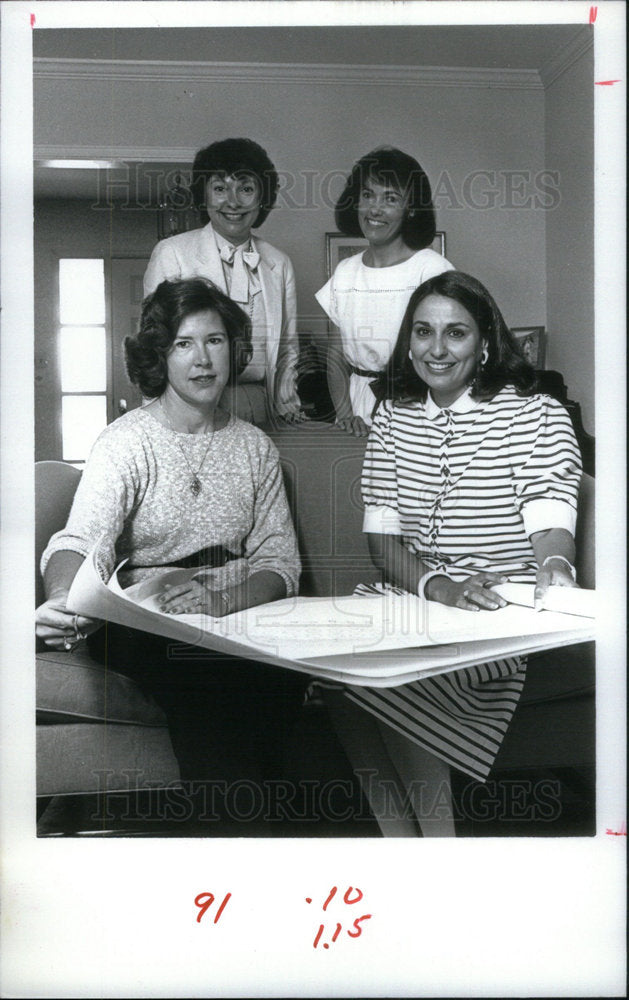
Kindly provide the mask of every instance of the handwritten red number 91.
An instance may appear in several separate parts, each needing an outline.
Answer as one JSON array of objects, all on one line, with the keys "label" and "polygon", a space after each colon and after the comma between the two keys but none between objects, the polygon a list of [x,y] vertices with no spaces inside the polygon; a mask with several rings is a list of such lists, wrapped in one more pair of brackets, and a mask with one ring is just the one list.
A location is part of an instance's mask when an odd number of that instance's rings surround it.
[{"label": "handwritten red number 91", "polygon": [[[204,892],[197,895],[195,899],[195,905],[200,909],[196,919],[199,924],[202,918],[215,899],[214,895],[210,892]],[[231,897],[231,893],[227,892],[217,911],[213,923],[217,923],[227,903]]]}]

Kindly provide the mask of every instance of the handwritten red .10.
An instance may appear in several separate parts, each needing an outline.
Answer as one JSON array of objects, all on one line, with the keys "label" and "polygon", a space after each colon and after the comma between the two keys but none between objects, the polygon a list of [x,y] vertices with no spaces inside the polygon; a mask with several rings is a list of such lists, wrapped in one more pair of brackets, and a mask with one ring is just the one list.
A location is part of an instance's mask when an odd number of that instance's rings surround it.
[{"label": "handwritten red .10", "polygon": [[[343,897],[343,902],[348,905],[353,905],[361,901],[364,895],[361,890],[350,886],[346,891]],[[352,938],[357,938],[362,934],[361,922],[371,918],[372,914],[364,914],[359,917],[355,918],[352,925],[353,929],[347,929],[346,934]],[[337,893],[337,887],[333,886],[325,902],[322,907],[323,911],[327,911],[327,908]],[[319,944],[325,928],[324,924],[320,924],[319,928],[313,942],[313,946],[316,950]],[[337,922],[336,927],[332,935],[330,943],[335,943],[342,931],[342,924]],[[312,897],[305,897],[308,904],[312,903]],[[323,948],[328,949],[330,944],[324,941]]]}]

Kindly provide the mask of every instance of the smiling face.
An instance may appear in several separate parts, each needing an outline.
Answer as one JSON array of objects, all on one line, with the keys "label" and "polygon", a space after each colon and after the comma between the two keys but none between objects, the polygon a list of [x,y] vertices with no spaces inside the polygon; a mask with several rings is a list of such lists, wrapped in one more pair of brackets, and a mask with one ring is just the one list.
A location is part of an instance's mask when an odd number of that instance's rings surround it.
[{"label": "smiling face", "polygon": [[414,313],[410,339],[410,353],[413,366],[417,374],[429,387],[433,400],[441,407],[448,407],[463,393],[474,376],[477,365],[486,342],[482,339],[476,322],[470,313],[454,299],[434,294],[428,296],[419,303]]},{"label": "smiling face", "polygon": [[368,178],[361,190],[357,207],[357,215],[361,231],[370,244],[380,247],[387,246],[398,240],[403,243],[401,232],[407,213],[407,197],[402,194],[398,188],[389,184],[383,184],[372,178]]},{"label": "smiling face", "polygon": [[206,412],[214,410],[229,379],[230,367],[230,342],[221,317],[213,310],[209,309],[188,316],[181,323],[167,357],[167,367],[168,385],[165,394],[176,397],[173,402],[183,403]]},{"label": "smiling face", "polygon": [[247,174],[227,177],[219,174],[212,174],[206,185],[206,210],[214,229],[233,245],[239,245],[249,240],[252,227],[259,213],[261,197],[260,185],[254,176]]}]

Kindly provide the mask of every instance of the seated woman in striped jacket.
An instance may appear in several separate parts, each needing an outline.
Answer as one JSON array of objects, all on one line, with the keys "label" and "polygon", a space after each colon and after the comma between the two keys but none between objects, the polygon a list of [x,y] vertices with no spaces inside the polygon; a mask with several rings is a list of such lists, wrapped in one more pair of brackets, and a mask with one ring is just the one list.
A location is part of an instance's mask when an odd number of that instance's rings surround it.
[{"label": "seated woman in striped jacket", "polygon": [[[390,362],[379,380],[380,402],[369,437],[363,472],[364,525],[373,559],[390,586],[472,612],[501,608],[505,602],[490,588],[498,582],[536,583],[536,607],[541,607],[549,584],[575,587],[574,536],[581,461],[570,418],[558,401],[535,392],[535,373],[520,352],[493,298],[478,280],[457,271],[447,271],[423,283],[410,298]],[[432,776],[434,787],[449,780],[450,765],[483,782],[488,776],[524,684],[526,663],[518,656],[388,689],[346,688],[343,693],[377,720],[380,738],[404,781]],[[453,823],[441,820],[419,817],[423,832],[453,834]],[[336,712],[347,715],[350,707],[336,694]],[[355,735],[358,716],[352,708]],[[390,832],[401,835],[399,823]]]}]

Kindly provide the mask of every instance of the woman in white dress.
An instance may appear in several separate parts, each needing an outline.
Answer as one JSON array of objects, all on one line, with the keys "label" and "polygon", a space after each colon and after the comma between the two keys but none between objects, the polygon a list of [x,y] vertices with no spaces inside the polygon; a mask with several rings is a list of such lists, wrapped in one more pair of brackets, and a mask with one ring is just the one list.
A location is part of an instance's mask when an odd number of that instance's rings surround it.
[{"label": "woman in white dress", "polygon": [[436,224],[429,179],[414,157],[389,146],[378,148],[360,159],[353,168],[336,206],[335,217],[337,228],[346,235],[366,238],[370,244],[365,251],[341,261],[330,279],[316,294],[317,300],[335,325],[328,345],[328,384],[336,415],[336,425],[343,430],[361,437],[369,432],[375,400],[370,384],[385,367],[390,358],[410,294],[425,280],[452,268],[450,262],[430,247],[435,237]]}]

